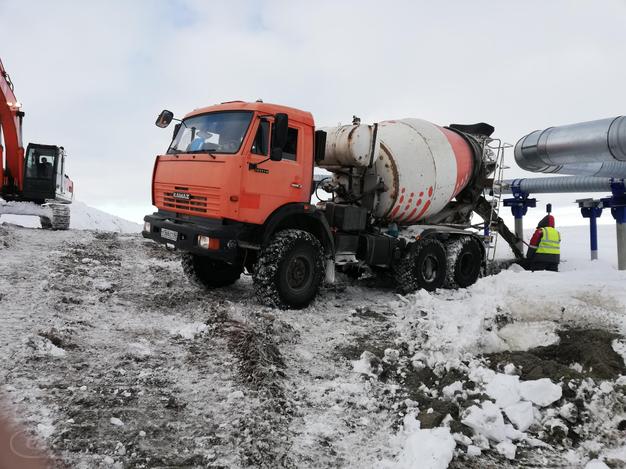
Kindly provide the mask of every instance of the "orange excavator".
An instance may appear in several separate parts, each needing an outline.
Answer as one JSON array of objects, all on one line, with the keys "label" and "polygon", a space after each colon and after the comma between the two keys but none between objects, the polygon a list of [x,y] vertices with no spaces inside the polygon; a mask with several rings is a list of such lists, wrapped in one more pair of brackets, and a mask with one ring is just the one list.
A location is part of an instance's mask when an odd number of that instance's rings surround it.
[{"label": "orange excavator", "polygon": [[65,173],[65,149],[60,146],[29,143],[25,151],[22,141],[22,124],[24,113],[21,109],[21,105],[14,93],[14,86],[0,59],[0,214],[34,215],[39,217],[43,229],[65,230],[69,228],[70,214],[69,205],[73,199],[73,183]]}]

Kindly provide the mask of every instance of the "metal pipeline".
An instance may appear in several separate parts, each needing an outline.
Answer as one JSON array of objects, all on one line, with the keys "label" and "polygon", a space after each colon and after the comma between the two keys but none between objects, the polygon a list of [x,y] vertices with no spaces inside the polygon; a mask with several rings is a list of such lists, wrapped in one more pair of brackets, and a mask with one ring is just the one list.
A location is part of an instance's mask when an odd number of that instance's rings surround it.
[{"label": "metal pipeline", "polygon": [[520,167],[529,171],[538,172],[603,177],[626,177],[626,116],[617,117],[556,127],[535,131],[522,138],[516,145],[514,154],[517,163]]},{"label": "metal pipeline", "polygon": [[516,193],[516,192],[528,194],[547,193],[565,193],[588,192],[611,192],[611,182],[620,182],[624,183],[624,179],[616,179],[586,176],[574,176],[568,177],[563,177],[528,178],[520,179],[515,179],[503,180],[501,183],[501,191],[504,193]]}]

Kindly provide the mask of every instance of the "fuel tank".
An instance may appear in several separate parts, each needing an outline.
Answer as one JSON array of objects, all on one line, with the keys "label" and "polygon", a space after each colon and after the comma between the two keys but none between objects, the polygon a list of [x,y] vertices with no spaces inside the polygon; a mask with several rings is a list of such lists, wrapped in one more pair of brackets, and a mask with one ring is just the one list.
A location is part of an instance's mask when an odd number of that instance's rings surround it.
[{"label": "fuel tank", "polygon": [[404,225],[416,224],[421,220],[439,212],[466,187],[472,178],[477,155],[475,149],[461,133],[420,119],[405,119],[382,121],[375,125],[348,125],[323,129],[327,132],[326,149],[324,159],[316,164],[334,173],[337,180],[346,185],[346,175],[349,171],[355,174],[374,173],[385,189],[378,193],[372,213],[375,218]]}]

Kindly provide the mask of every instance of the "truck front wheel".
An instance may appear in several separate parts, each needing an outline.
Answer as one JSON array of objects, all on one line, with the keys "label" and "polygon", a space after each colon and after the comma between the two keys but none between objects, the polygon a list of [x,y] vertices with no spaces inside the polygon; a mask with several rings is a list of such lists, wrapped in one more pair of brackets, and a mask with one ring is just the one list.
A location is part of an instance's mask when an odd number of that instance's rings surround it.
[{"label": "truck front wheel", "polygon": [[239,266],[226,263],[226,262],[205,257],[189,253],[183,253],[181,257],[183,271],[192,283],[205,288],[215,288],[227,286],[236,282],[239,278],[242,270]]},{"label": "truck front wheel", "polygon": [[409,247],[405,257],[400,260],[392,269],[392,275],[398,291],[403,294],[410,293],[418,289],[424,289],[428,291],[432,291],[443,286],[446,278],[446,255],[444,246],[440,241],[430,238],[425,238],[414,243]]},{"label": "truck front wheel", "polygon": [[283,308],[304,308],[313,300],[317,293],[324,273],[324,261],[323,249],[318,239],[310,233],[302,230],[294,229],[286,229],[277,233],[270,242],[261,252],[253,276],[256,294],[263,304]]}]

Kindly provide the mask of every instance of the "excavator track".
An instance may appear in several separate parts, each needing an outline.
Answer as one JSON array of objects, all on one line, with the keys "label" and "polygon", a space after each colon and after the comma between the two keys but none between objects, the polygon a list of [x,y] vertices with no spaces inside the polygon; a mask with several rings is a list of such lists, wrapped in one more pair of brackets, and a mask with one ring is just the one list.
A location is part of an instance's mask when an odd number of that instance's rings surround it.
[{"label": "excavator track", "polygon": [[70,206],[63,204],[50,204],[49,207],[51,208],[52,212],[51,229],[56,230],[68,230],[70,223]]},{"label": "excavator track", "polygon": [[10,202],[0,201],[0,215],[3,214],[39,216],[40,222],[43,229],[56,230],[68,230],[70,225],[70,205],[66,204],[53,203],[48,203],[40,205],[30,202]]}]

